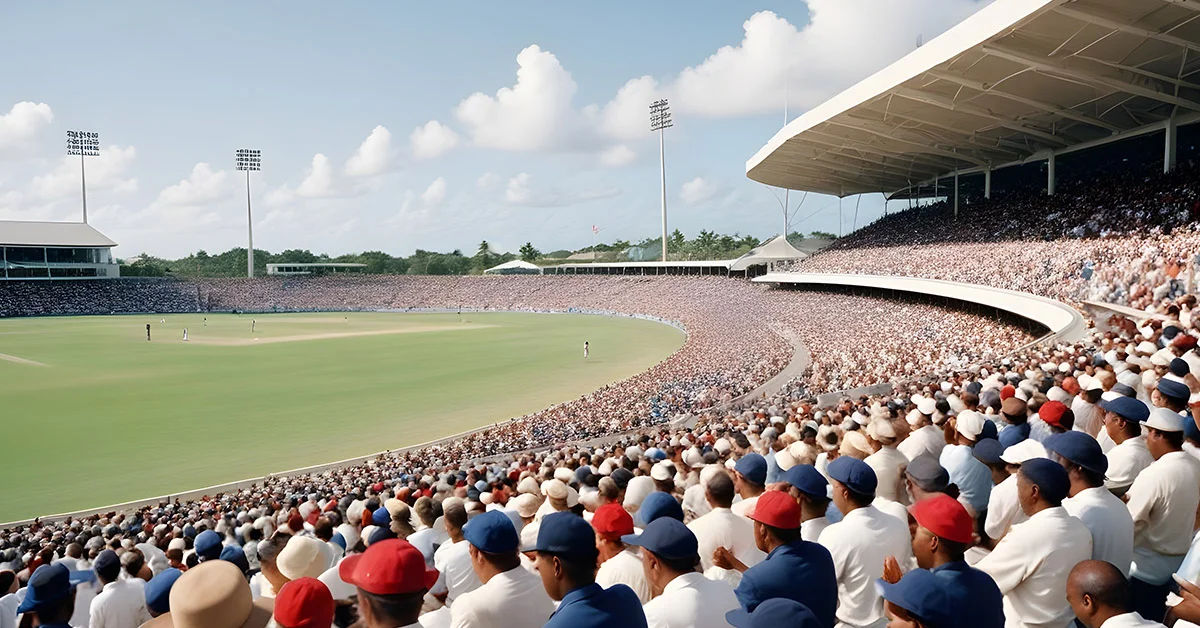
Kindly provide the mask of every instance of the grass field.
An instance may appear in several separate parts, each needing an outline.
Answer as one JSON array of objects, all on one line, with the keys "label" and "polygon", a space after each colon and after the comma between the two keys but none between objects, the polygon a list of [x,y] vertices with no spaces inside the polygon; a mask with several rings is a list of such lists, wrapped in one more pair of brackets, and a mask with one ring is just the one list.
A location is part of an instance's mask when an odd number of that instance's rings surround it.
[{"label": "grass field", "polygon": [[[0,521],[102,506],[396,448],[490,424],[568,400],[652,366],[682,345],[685,335],[672,327],[648,321],[597,316],[486,313],[455,314],[321,313],[313,314],[209,315],[205,326],[202,315],[148,315],[0,320],[0,414],[5,436],[1,468],[6,498],[0,501]],[[591,359],[581,358],[584,340],[591,342]],[[152,342],[146,342],[146,323],[152,324]],[[186,326],[190,341],[181,341]]]}]

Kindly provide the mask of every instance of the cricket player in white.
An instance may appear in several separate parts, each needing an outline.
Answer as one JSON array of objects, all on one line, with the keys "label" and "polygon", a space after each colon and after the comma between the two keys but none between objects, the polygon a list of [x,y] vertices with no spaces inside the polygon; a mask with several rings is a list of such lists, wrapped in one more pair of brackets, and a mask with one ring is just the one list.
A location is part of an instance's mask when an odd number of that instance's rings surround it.
[{"label": "cricket player in white", "polygon": [[589,356],[589,344],[586,340],[585,343],[583,352],[583,356],[586,360]]},{"label": "cricket player in white", "polygon": [[183,328],[183,336],[182,340],[184,341],[188,341],[188,332],[187,328]]}]

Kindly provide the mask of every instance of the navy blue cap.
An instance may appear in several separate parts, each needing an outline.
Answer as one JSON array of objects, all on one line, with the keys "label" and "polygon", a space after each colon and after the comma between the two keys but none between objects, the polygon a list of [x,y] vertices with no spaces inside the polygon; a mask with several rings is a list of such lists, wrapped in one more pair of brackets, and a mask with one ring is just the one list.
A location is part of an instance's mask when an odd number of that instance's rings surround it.
[{"label": "navy blue cap", "polygon": [[979,395],[982,390],[982,383],[977,381],[973,381],[966,386],[965,390],[970,393],[977,395]]},{"label": "navy blue cap", "polygon": [[630,471],[622,467],[614,470],[610,475],[610,477],[616,484],[619,490],[623,490],[627,487],[629,482],[634,476]]},{"label": "navy blue cap", "polygon": [[331,538],[330,542],[339,546],[344,550],[346,550],[346,540],[343,535],[339,532],[335,532]]},{"label": "navy blue cap", "polygon": [[726,621],[736,628],[825,628],[813,612],[807,607],[801,603],[788,598],[771,598],[758,605],[752,613],[740,608],[728,611],[725,616]]},{"label": "navy blue cap", "polygon": [[905,574],[897,584],[890,584],[881,579],[876,580],[877,591],[884,599],[901,608],[921,620],[921,624],[929,628],[952,628],[957,625],[955,614],[942,584],[937,576],[931,572],[923,569],[915,569]]},{"label": "navy blue cap", "polygon": [[878,479],[873,469],[863,461],[849,456],[840,456],[828,465],[827,472],[830,478],[843,484],[850,490],[861,495],[873,495],[877,489]]},{"label": "navy blue cap", "polygon": [[988,439],[994,439],[998,440],[998,429],[996,423],[991,420],[985,420],[983,423],[983,427],[979,435],[979,440]]},{"label": "navy blue cap", "polygon": [[374,525],[383,527],[390,526],[391,516],[388,510],[381,506],[372,513],[372,524]]},{"label": "navy blue cap", "polygon": [[194,526],[191,524],[185,524],[182,530],[183,538],[192,538],[196,537],[196,532]]},{"label": "navy blue cap", "polygon": [[765,459],[761,454],[751,452],[736,461],[735,470],[747,480],[756,485],[765,485],[767,473],[767,464]]},{"label": "navy blue cap", "polygon": [[684,514],[678,501],[670,494],[659,491],[654,491],[644,499],[634,517],[636,525],[643,527],[660,518],[672,518],[683,522]]},{"label": "navy blue cap", "polygon": [[1097,440],[1086,433],[1077,431],[1068,431],[1063,433],[1053,434],[1044,443],[1046,449],[1083,468],[1102,475],[1108,470],[1108,460]]},{"label": "navy blue cap", "polygon": [[1184,414],[1184,434],[1186,439],[1191,440],[1200,440],[1200,431],[1190,413]]},{"label": "navy blue cap", "polygon": [[1168,325],[1163,328],[1162,332],[1162,336],[1170,341],[1182,331],[1179,327],[1172,325]]},{"label": "navy blue cap", "polygon": [[236,544],[232,544],[223,548],[219,556],[220,560],[233,563],[244,573],[249,572],[249,565],[248,560],[242,547]]},{"label": "navy blue cap", "polygon": [[1173,358],[1169,365],[1170,372],[1178,377],[1184,377],[1190,373],[1190,367],[1186,361],[1180,358]]},{"label": "navy blue cap", "polygon": [[221,536],[217,533],[210,530],[206,530],[197,537],[194,544],[194,549],[200,560],[214,560],[219,559],[221,553],[222,541]]},{"label": "navy blue cap", "polygon": [[392,531],[390,527],[380,527],[376,526],[376,528],[367,540],[367,545],[372,545],[378,542],[390,539],[398,538],[395,532]]},{"label": "navy blue cap", "polygon": [[985,464],[997,464],[1001,462],[1001,458],[1004,448],[995,438],[985,438],[979,440],[975,445],[973,449],[973,453],[976,459]]},{"label": "navy blue cap", "polygon": [[515,528],[509,517],[499,510],[493,510],[477,516],[467,522],[463,529],[463,535],[466,541],[479,550],[489,554],[503,554],[515,552],[519,546],[519,539]]},{"label": "navy blue cap", "polygon": [[1107,362],[1101,353],[1097,353],[1093,355],[1092,361],[1093,365],[1099,367],[1106,366]]},{"label": "navy blue cap", "polygon": [[680,520],[664,517],[653,521],[644,528],[642,534],[625,535],[620,538],[626,545],[639,546],[660,557],[671,560],[681,560],[694,559],[699,563],[698,550],[698,540],[692,531]]},{"label": "navy blue cap", "polygon": [[584,559],[594,559],[597,554],[594,529],[582,518],[570,512],[557,512],[542,517],[535,546],[533,551]]},{"label": "navy blue cap", "polygon": [[1158,381],[1157,388],[1159,393],[1171,399],[1186,401],[1190,396],[1190,391],[1186,385],[1177,381],[1164,378]]},{"label": "navy blue cap", "polygon": [[17,615],[42,609],[45,605],[56,601],[69,594],[78,584],[91,580],[93,573],[88,571],[78,572],[71,572],[62,562],[51,565],[43,565],[37,568],[30,578],[26,591],[25,598],[16,610]]},{"label": "navy blue cap", "polygon": [[1040,493],[1048,502],[1056,504],[1060,502],[1068,496],[1070,485],[1069,477],[1064,467],[1057,462],[1043,458],[1035,458],[1022,463],[1019,473],[1038,488]]},{"label": "navy blue cap", "polygon": [[1121,383],[1115,383],[1111,389],[1111,391],[1125,397],[1133,398],[1136,397],[1136,391],[1131,386]]},{"label": "navy blue cap", "polygon": [[784,472],[784,480],[789,484],[804,494],[822,499],[828,499],[828,482],[822,474],[812,465],[795,465]]},{"label": "navy blue cap", "polygon": [[1102,400],[1097,404],[1103,409],[1116,414],[1126,419],[1141,423],[1146,421],[1149,416],[1149,409],[1146,404],[1134,398],[1122,396],[1108,401]]},{"label": "navy blue cap", "polygon": [[184,573],[177,568],[169,568],[151,578],[144,588],[146,606],[150,610],[161,615],[170,611],[169,600],[170,591],[177,579]]},{"label": "navy blue cap", "polygon": [[98,571],[106,571],[114,566],[119,568],[120,560],[114,550],[106,549],[99,553],[93,563],[93,570]]}]

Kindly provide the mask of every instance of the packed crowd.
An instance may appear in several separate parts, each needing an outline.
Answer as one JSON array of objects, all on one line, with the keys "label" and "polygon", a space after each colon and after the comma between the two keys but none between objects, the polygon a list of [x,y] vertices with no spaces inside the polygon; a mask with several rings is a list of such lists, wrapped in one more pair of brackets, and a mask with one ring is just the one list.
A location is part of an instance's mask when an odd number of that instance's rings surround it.
[{"label": "packed crowd", "polygon": [[186,282],[156,279],[121,279],[120,281],[98,280],[68,280],[0,281],[0,317],[161,312],[199,312],[198,292],[197,287]]}]

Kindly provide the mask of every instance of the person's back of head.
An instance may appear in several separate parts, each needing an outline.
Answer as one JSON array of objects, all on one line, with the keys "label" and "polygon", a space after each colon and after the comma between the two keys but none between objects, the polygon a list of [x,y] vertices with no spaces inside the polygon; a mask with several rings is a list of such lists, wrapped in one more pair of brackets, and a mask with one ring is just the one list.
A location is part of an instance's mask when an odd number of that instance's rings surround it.
[{"label": "person's back of head", "polygon": [[425,527],[431,527],[436,520],[434,505],[434,501],[425,495],[417,499],[413,507],[418,519]]},{"label": "person's back of head", "polygon": [[728,508],[732,505],[735,493],[733,480],[727,472],[720,470],[706,479],[705,486],[705,491],[715,507],[724,508]]},{"label": "person's back of head", "polygon": [[137,578],[142,577],[141,571],[145,565],[145,558],[141,551],[135,548],[126,551],[121,557],[121,565],[130,578]]},{"label": "person's back of head", "polygon": [[444,510],[443,517],[448,530],[452,530],[461,532],[462,528],[467,522],[467,513],[465,507],[461,501],[455,500],[444,504]]},{"label": "person's back of head", "polygon": [[1088,560],[1077,564],[1069,574],[1066,590],[1067,600],[1076,616],[1087,628],[1098,628],[1113,616],[1124,614],[1128,611],[1130,602],[1128,582],[1117,567],[1104,561]]}]

